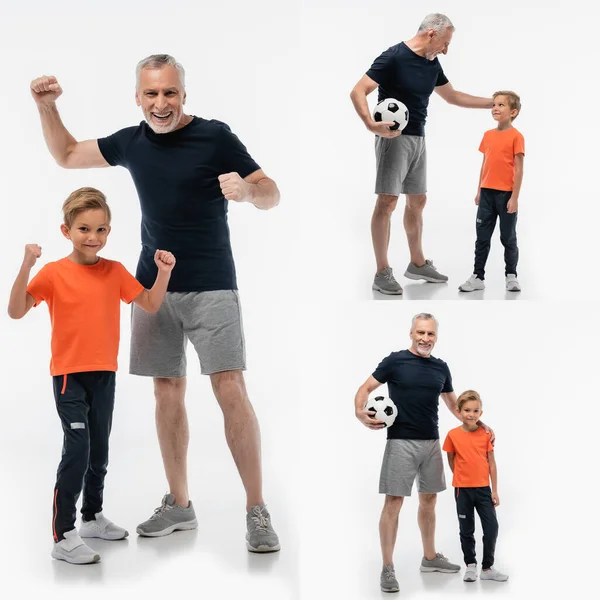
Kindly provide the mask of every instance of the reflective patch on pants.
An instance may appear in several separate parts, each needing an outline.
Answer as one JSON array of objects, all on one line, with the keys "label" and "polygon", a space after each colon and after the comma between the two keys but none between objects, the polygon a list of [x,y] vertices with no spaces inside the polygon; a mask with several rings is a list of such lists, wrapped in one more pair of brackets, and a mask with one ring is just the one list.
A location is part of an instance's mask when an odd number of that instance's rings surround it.
[{"label": "reflective patch on pants", "polygon": [[466,515],[462,515],[460,514],[458,515],[460,519],[466,519]]},{"label": "reflective patch on pants", "polygon": [[85,423],[77,422],[70,424],[71,429],[85,429]]}]

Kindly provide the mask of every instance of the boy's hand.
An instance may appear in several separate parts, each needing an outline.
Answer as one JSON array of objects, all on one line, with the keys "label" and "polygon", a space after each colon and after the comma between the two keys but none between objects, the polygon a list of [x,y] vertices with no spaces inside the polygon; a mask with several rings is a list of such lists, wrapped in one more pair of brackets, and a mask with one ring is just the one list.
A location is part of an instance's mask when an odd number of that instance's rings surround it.
[{"label": "boy's hand", "polygon": [[475,198],[475,205],[477,205],[478,206],[480,202],[480,194],[478,193]]},{"label": "boy's hand", "polygon": [[492,500],[494,507],[498,507],[500,505],[500,501],[499,496],[496,491],[492,491]]},{"label": "boy's hand", "polygon": [[170,252],[157,249],[154,258],[155,263],[157,266],[159,271],[166,272],[170,272],[174,268],[176,261],[174,255]]},{"label": "boy's hand", "polygon": [[42,250],[40,246],[36,244],[27,244],[25,247],[25,253],[23,263],[24,266],[28,268],[32,268],[35,264],[38,258],[41,258]]},{"label": "boy's hand", "polygon": [[368,411],[365,409],[363,409],[355,412],[356,416],[360,422],[370,429],[375,430],[385,428],[385,423],[381,420],[373,418],[377,412],[373,411]]},{"label": "boy's hand", "polygon": [[507,207],[507,213],[512,214],[512,213],[516,213],[518,209],[518,200],[515,198],[511,197],[508,202]]}]

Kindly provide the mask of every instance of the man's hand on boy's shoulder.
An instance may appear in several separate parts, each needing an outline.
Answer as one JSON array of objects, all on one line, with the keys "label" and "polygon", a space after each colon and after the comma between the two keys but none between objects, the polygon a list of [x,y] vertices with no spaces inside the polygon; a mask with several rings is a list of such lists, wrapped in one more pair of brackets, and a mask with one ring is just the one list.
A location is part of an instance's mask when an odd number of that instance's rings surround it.
[{"label": "man's hand on boy's shoulder", "polygon": [[27,244],[25,247],[25,252],[24,256],[23,265],[28,268],[32,268],[35,264],[38,258],[40,258],[42,253],[42,247],[36,244]]},{"label": "man's hand on boy's shoulder", "polygon": [[495,440],[495,436],[494,432],[491,428],[481,421],[478,421],[478,425],[482,428],[484,429],[485,433],[490,435],[490,443],[494,444]]},{"label": "man's hand on boy's shoulder", "polygon": [[157,249],[155,253],[154,259],[159,271],[168,272],[172,271],[175,265],[176,261],[174,256],[171,252]]}]

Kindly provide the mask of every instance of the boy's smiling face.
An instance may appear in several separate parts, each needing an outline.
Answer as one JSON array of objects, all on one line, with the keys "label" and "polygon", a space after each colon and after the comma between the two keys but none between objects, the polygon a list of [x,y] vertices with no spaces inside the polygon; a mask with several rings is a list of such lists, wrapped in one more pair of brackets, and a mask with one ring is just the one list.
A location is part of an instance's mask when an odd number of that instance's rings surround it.
[{"label": "boy's smiling face", "polygon": [[506,96],[502,95],[498,95],[493,100],[492,115],[495,120],[500,123],[510,123],[513,118],[517,116],[518,112],[516,109],[511,109]]},{"label": "boy's smiling face", "polygon": [[78,213],[74,218],[70,228],[63,224],[61,226],[61,231],[66,238],[72,241],[74,250],[78,253],[87,261],[95,258],[97,253],[106,245],[108,235],[111,229],[105,212],[101,209],[90,209]]},{"label": "boy's smiling face", "polygon": [[477,400],[467,400],[463,405],[459,413],[461,419],[464,425],[469,429],[473,429],[477,427],[477,422],[482,414],[481,403]]}]

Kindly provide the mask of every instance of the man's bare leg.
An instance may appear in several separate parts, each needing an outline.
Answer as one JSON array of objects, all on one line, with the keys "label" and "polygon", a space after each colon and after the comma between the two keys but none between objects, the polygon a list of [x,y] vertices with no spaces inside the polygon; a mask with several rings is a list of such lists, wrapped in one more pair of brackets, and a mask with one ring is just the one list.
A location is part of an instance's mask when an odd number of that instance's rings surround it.
[{"label": "man's bare leg", "polygon": [[397,205],[398,197],[390,195],[378,194],[376,203],[371,222],[371,232],[377,267],[377,274],[383,269],[390,266],[388,260],[388,252],[391,230],[391,216]]},{"label": "man's bare leg", "polygon": [[175,503],[184,507],[188,507],[189,499],[187,479],[187,453],[189,442],[189,430],[185,403],[186,377],[181,378],[154,378],[154,385],[156,404],[156,427],[165,471],[170,491],[175,497]]},{"label": "man's bare leg", "polygon": [[260,431],[257,419],[248,397],[242,371],[236,370],[217,373],[210,375],[214,393],[223,413],[226,439],[246,491],[247,501],[246,511],[256,505],[263,505],[260,436]]},{"label": "man's bare leg", "polygon": [[435,526],[436,524],[435,509],[437,498],[436,494],[420,494],[419,495],[418,524],[421,532],[423,547],[424,557],[429,560],[433,560],[436,556],[435,543]]},{"label": "man's bare leg", "polygon": [[399,513],[403,503],[404,497],[386,495],[379,523],[380,540],[383,560],[383,565],[393,565],[393,553],[397,536]]},{"label": "man's bare leg", "polygon": [[422,248],[423,218],[423,212],[426,202],[426,194],[408,194],[406,197],[406,203],[404,215],[404,226],[409,247],[410,257],[410,262],[419,267],[425,265],[425,259]]}]

